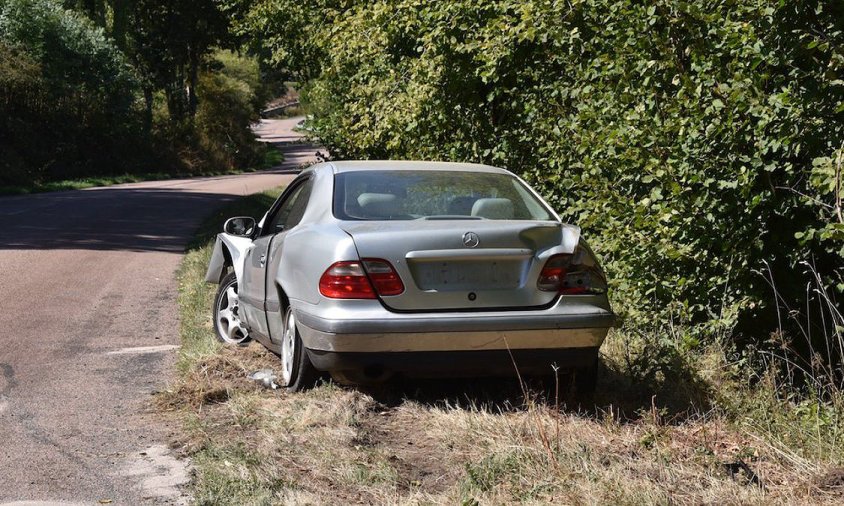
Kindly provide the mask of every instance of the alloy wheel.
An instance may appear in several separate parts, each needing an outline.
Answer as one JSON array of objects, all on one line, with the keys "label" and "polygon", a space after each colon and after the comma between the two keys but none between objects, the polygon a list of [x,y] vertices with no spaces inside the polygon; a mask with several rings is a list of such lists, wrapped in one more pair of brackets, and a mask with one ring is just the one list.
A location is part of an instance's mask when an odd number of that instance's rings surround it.
[{"label": "alloy wheel", "polygon": [[237,290],[237,283],[235,282],[229,285],[221,295],[218,300],[216,324],[219,336],[223,342],[231,344],[240,344],[248,339],[248,332],[239,316],[239,300]]}]

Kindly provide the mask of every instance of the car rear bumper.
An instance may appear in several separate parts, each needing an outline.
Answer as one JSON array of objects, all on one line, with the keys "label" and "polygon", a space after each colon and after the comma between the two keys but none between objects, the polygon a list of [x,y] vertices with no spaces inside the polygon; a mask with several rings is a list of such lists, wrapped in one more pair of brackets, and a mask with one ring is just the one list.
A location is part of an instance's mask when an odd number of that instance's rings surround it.
[{"label": "car rear bumper", "polygon": [[615,321],[615,315],[607,309],[589,307],[587,312],[572,313],[556,306],[546,310],[509,311],[465,313],[396,314],[385,310],[381,313],[367,312],[364,318],[332,318],[325,315],[316,315],[300,309],[296,311],[297,323],[305,348],[313,351],[345,353],[451,352],[493,350],[549,350],[587,348],[599,348]]}]

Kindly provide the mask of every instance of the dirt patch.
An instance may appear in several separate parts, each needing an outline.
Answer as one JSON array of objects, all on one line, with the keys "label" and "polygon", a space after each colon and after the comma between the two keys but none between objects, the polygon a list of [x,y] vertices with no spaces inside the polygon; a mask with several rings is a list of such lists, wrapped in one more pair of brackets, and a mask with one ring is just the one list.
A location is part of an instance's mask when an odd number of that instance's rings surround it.
[{"label": "dirt patch", "polygon": [[826,494],[834,494],[840,496],[844,496],[844,468],[840,467],[836,467],[828,470],[815,478],[814,483],[818,490]]},{"label": "dirt patch", "polygon": [[360,422],[358,427],[359,435],[352,443],[364,445],[384,454],[387,460],[397,473],[396,485],[403,491],[416,490],[423,490],[428,493],[442,493],[457,482],[461,465],[449,458],[447,444],[429,430],[424,419],[419,417],[419,413],[405,407],[392,408],[377,404]]},{"label": "dirt patch", "polygon": [[206,405],[226,402],[234,391],[244,392],[258,391],[262,388],[247,376],[258,369],[271,368],[278,365],[277,357],[257,343],[252,343],[242,347],[223,347],[215,354],[200,358],[187,374],[186,374],[171,388],[158,394],[156,400],[158,407],[167,411],[188,407],[192,410],[199,410]]}]

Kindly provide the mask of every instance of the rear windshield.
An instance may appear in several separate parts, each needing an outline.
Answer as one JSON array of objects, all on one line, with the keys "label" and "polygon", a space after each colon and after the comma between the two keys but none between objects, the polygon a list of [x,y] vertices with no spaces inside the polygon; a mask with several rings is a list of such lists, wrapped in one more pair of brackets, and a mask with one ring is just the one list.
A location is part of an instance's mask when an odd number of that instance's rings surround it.
[{"label": "rear windshield", "polygon": [[470,219],[515,220],[550,220],[554,219],[543,202],[538,199],[515,177],[505,174],[427,170],[423,171],[387,171],[379,170],[346,172],[335,175],[334,214],[338,219],[349,220]]}]

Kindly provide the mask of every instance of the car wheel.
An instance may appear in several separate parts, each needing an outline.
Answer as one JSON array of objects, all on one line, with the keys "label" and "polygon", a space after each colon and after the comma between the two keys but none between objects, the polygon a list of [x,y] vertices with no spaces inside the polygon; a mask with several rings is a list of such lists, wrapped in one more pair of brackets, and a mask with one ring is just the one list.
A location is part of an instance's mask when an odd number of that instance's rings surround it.
[{"label": "car wheel", "polygon": [[225,276],[220,284],[214,300],[213,312],[216,334],[219,341],[227,344],[240,345],[249,341],[248,332],[240,317],[239,312],[238,285],[236,275],[232,272]]},{"label": "car wheel", "polygon": [[320,374],[311,363],[307,353],[303,346],[296,322],[296,318],[291,306],[288,305],[285,309],[283,321],[284,327],[281,346],[282,376],[282,385],[290,391],[302,391],[313,387],[320,378]]}]

